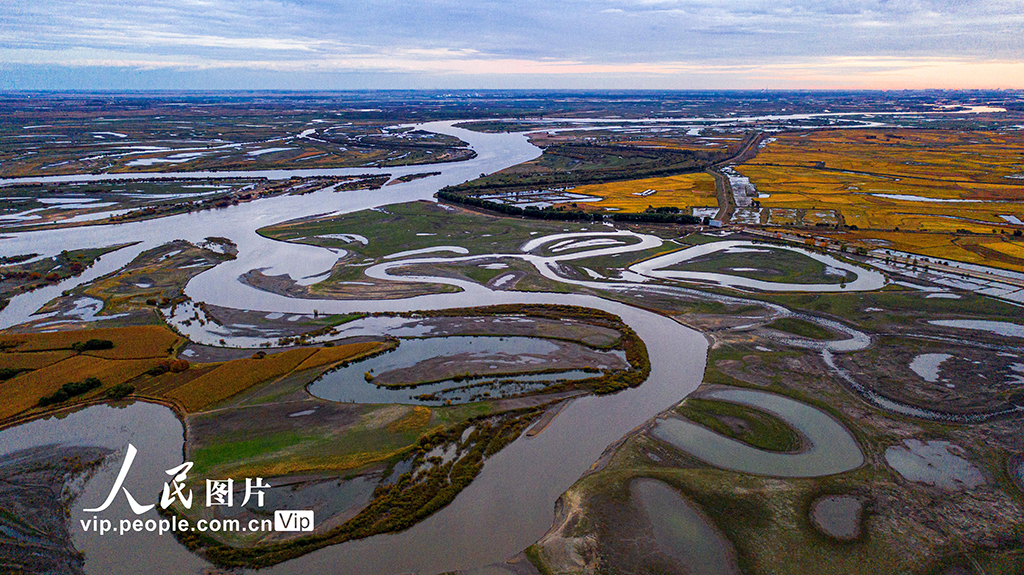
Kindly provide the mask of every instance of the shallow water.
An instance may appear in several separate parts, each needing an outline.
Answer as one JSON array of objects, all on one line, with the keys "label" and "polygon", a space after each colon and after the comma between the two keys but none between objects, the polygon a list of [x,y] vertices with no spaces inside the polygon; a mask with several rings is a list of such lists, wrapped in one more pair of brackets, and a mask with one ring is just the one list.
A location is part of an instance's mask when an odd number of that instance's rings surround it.
[{"label": "shallow water", "polygon": [[564,408],[544,431],[535,437],[522,437],[487,461],[480,475],[449,506],[405,532],[366,539],[329,547],[269,569],[269,573],[306,573],[318,570],[368,574],[414,571],[427,573],[478,567],[509,558],[536,541],[551,526],[555,501],[600,455],[606,446],[695,389],[703,373],[706,344],[702,336],[666,318],[596,298],[547,294],[548,301],[596,307],[620,315],[647,344],[652,364],[652,375],[642,386],[610,396],[578,398]]},{"label": "shallow water", "polygon": [[[701,380],[707,343],[699,334],[659,316],[589,296],[492,292],[474,284],[456,282],[465,292],[387,302],[298,300],[258,291],[236,281],[239,275],[257,266],[268,266],[267,275],[286,273],[295,278],[314,277],[333,266],[338,255],[322,248],[269,241],[253,232],[257,228],[291,218],[323,213],[345,213],[388,204],[428,198],[439,187],[475,178],[481,171],[492,171],[536,157],[539,152],[519,135],[488,135],[451,128],[449,124],[436,123],[424,128],[458,135],[480,153],[476,159],[456,164],[428,166],[443,169],[444,175],[366,192],[325,192],[269,199],[220,210],[183,215],[139,223],[19,234],[0,242],[0,252],[7,255],[114,244],[129,238],[146,237],[144,243],[109,254],[80,278],[15,299],[0,315],[0,327],[17,324],[62,291],[118,269],[143,250],[180,238],[197,243],[209,235],[227,236],[239,245],[239,258],[199,275],[186,290],[197,301],[278,314],[356,311],[404,311],[501,303],[551,303],[590,306],[620,315],[647,342],[653,366],[651,377],[643,386],[608,397],[585,397],[572,402],[538,437],[520,439],[488,461],[479,477],[449,506],[408,531],[330,547],[268,570],[275,573],[304,573],[318,571],[365,573],[411,571],[433,572],[476,567],[507,558],[534,542],[550,526],[555,499],[579,477],[610,443],[692,391]],[[87,554],[87,570],[92,573],[149,571],[173,573],[195,571],[203,563],[165,536],[160,542],[137,541],[134,536],[109,541],[77,533],[93,551]],[[404,318],[373,318],[344,326],[346,335],[369,334],[423,335]],[[239,172],[233,175],[285,178],[297,175],[387,172],[395,176],[423,171],[424,165],[405,168]],[[151,418],[138,418],[123,424],[121,432],[134,436],[165,435]],[[76,176],[35,179],[49,181],[151,178],[153,173],[115,176]],[[169,442],[178,452],[154,474],[181,461],[180,429],[178,439]],[[63,436],[67,431],[61,421],[47,420],[49,435]],[[234,174],[193,172],[159,177],[208,177]],[[661,242],[646,238],[626,249],[645,249]],[[620,247],[586,252],[585,257],[621,251]],[[126,556],[141,557],[131,567],[117,561]],[[607,282],[566,282],[607,287]],[[556,261],[582,257],[572,254],[547,260]],[[108,418],[100,415],[94,425],[101,428]],[[195,335],[200,340],[209,334],[200,330]]]},{"label": "shallow water", "polygon": [[[71,506],[71,534],[75,548],[86,554],[86,572],[99,574],[136,572],[150,558],[159,558],[155,572],[195,573],[208,564],[178,544],[172,536],[149,533],[132,533],[124,536],[108,533],[102,536],[93,532],[84,533],[78,523],[97,516],[117,521],[121,519],[158,519],[155,510],[138,517],[130,509],[122,493],[107,510],[99,513],[84,513],[83,509],[97,507],[105,500],[119,471],[129,441],[139,451],[123,486],[142,504],[157,503],[163,484],[169,477],[163,472],[181,463],[184,432],[182,424],[169,409],[164,406],[142,402],[134,402],[127,404],[94,406],[56,416],[36,420],[0,431],[0,456],[29,447],[57,444],[105,447],[116,451],[85,486],[78,499]],[[139,561],[125,562],[125,557],[142,557]]]},{"label": "shallow water", "polygon": [[939,326],[981,331],[985,331],[1003,336],[1024,338],[1024,325],[1013,323],[996,321],[976,320],[930,320],[930,324]]},{"label": "shallow water", "polygon": [[720,533],[685,499],[676,491],[664,483],[653,479],[638,479],[631,483],[632,498],[638,502],[650,522],[658,546],[662,551],[675,559],[694,575],[726,575],[739,573],[732,544]]},{"label": "shallow water", "polygon": [[[479,477],[447,507],[403,533],[378,536],[326,548],[259,573],[306,573],[319,570],[368,574],[409,571],[434,572],[473,568],[504,560],[533,543],[550,527],[556,499],[598,458],[606,446],[695,389],[703,373],[706,343],[702,336],[668,318],[594,297],[563,294],[507,293],[501,298],[508,301],[525,300],[534,303],[573,304],[597,308],[619,315],[647,344],[652,366],[651,376],[642,386],[610,396],[580,398],[570,403],[540,435],[520,438],[487,461]],[[127,553],[143,558],[146,571],[171,573],[194,572],[203,564],[169,537],[102,537],[77,530],[74,537],[79,549],[88,549],[86,568],[89,573],[136,573],[139,563],[129,566],[116,561]],[[93,421],[80,429],[101,429],[109,423],[127,436],[160,440],[167,462],[145,465],[154,480],[162,481],[161,472],[182,461],[182,437],[180,425],[167,408],[140,403],[157,412],[155,417],[136,417],[123,422],[109,418],[104,411],[94,411]],[[46,442],[45,437],[65,437],[70,444],[81,440],[58,419],[36,421],[7,431]],[[87,491],[106,493],[112,481],[90,481]],[[154,424],[165,419],[178,427],[173,434]],[[446,295],[439,297],[442,303],[467,305]],[[290,304],[321,304],[325,302],[284,300]],[[409,306],[437,303],[429,299]],[[139,492],[155,492],[152,485]],[[274,306],[260,308],[270,313]],[[480,294],[469,294],[470,302]],[[11,443],[16,448],[29,446]],[[279,313],[299,311],[283,309]]]},{"label": "shallow water", "polygon": [[[470,354],[462,359],[472,362],[483,362],[479,369],[466,365],[465,370],[476,374],[526,372],[548,369],[547,365],[541,356],[557,352],[561,346],[547,339],[522,337],[453,336],[403,340],[398,348],[394,351],[329,372],[311,384],[308,391],[315,396],[332,401],[363,403],[400,403],[426,405],[440,405],[449,400],[453,403],[462,403],[469,400],[471,395],[486,391],[497,397],[501,391],[488,389],[470,389],[442,395],[439,399],[430,401],[418,400],[416,396],[435,393],[492,379],[521,382],[521,385],[509,384],[502,386],[513,394],[544,387],[546,383],[561,379],[582,379],[599,375],[572,370],[556,373],[474,379],[457,382],[450,380],[413,387],[390,387],[366,381],[364,374],[371,373],[377,378],[393,370],[411,367],[422,361],[443,357]],[[616,354],[604,352],[611,364],[620,359]],[[429,379],[431,374],[423,374]]]},{"label": "shallow water", "polygon": [[930,441],[924,442],[914,439],[906,439],[903,446],[893,446],[886,449],[885,456],[887,464],[908,480],[927,484],[951,491],[974,488],[985,483],[984,476],[976,466],[963,457],[964,451],[960,447],[945,441]]},{"label": "shallow water", "polygon": [[889,199],[904,201],[936,203],[976,203],[989,202],[985,200],[959,199],[937,198],[922,196],[902,194],[872,193],[867,195]]},{"label": "shallow water", "polygon": [[[238,245],[238,259],[218,266],[193,279],[193,284],[212,283],[214,291],[235,284],[238,276],[254,268],[264,268],[267,275],[289,274],[294,279],[316,276],[330,269],[339,257],[336,253],[320,247],[272,241],[257,235],[256,229],[288,219],[328,213],[345,213],[392,204],[431,198],[438,188],[476,178],[482,172],[491,172],[535,158],[541,152],[520,134],[486,134],[451,128],[452,121],[424,124],[423,129],[456,135],[469,143],[479,153],[475,159],[455,163],[431,165],[430,170],[442,170],[441,175],[393,185],[383,190],[363,190],[340,193],[321,191],[301,196],[279,196],[220,209],[177,215],[148,221],[11,234],[0,240],[0,255],[8,256],[35,252],[45,256],[55,255],[64,250],[80,249],[143,240],[138,244],[107,254],[81,276],[15,298],[0,314],[0,329],[30,320],[33,312],[64,291],[121,268],[142,251],[179,239],[198,244],[211,236],[227,237]],[[292,170],[261,172],[215,173],[221,177],[245,175],[285,178],[295,175],[324,175],[350,173],[389,173],[396,176],[424,171],[423,165],[384,169],[362,168],[339,170]],[[118,179],[151,178],[153,174],[120,174],[115,176],[79,176],[55,177],[54,181],[84,181],[109,178]],[[232,307],[245,307],[247,296],[231,290]],[[188,172],[180,174],[161,173],[160,177],[209,177],[210,173]]]},{"label": "shallow water", "polygon": [[671,416],[659,422],[651,432],[654,436],[717,467],[748,473],[782,477],[816,477],[840,473],[860,467],[864,459],[857,442],[845,428],[825,413],[809,405],[778,395],[746,389],[718,389],[703,395],[708,398],[743,404],[770,412],[795,429],[805,438],[806,449],[797,453],[780,453],[765,451],[723,436],[697,424]]},{"label": "shallow water", "polygon": [[949,354],[939,353],[933,353],[929,354],[922,354],[915,357],[909,366],[912,371],[929,383],[934,383],[938,381],[941,364],[953,356]]},{"label": "shallow water", "polygon": [[[294,279],[315,275],[333,266],[338,255],[319,247],[270,241],[253,230],[285,219],[326,212],[350,212],[387,204],[428,198],[437,188],[536,157],[539,152],[520,135],[484,135],[439,125],[436,131],[458,134],[478,151],[477,159],[444,167],[445,174],[373,191],[336,194],[329,192],[273,198],[216,211],[195,213],[138,223],[19,234],[0,241],[0,251],[9,255],[34,252],[56,253],[64,249],[119,243],[128,239],[147,238],[138,245],[107,254],[80,278],[16,298],[0,314],[0,325],[9,326],[25,321],[37,308],[65,290],[120,268],[140,252],[178,238],[199,243],[209,236],[228,237],[238,245],[239,257],[194,277],[185,290],[195,301],[279,314],[342,313],[349,311],[408,311],[507,303],[569,304],[595,308],[619,315],[647,344],[652,364],[651,376],[644,385],[611,396],[579,398],[567,406],[539,436],[521,438],[488,460],[478,478],[445,508],[409,530],[329,547],[268,570],[274,573],[344,572],[353,574],[410,571],[433,572],[475,568],[506,559],[536,541],[551,525],[555,501],[600,455],[606,446],[696,388],[703,373],[707,342],[699,334],[667,318],[592,296],[492,291],[471,282],[445,281],[462,287],[462,292],[388,301],[299,300],[259,291],[237,281],[238,276],[255,267],[269,267],[267,274],[289,273]],[[187,572],[202,564],[167,536],[155,543],[135,536],[113,539],[78,532],[89,552],[85,569],[90,573]],[[414,321],[401,318],[369,318],[343,325],[342,336],[393,330],[398,335],[423,334]],[[139,420],[124,428],[138,437],[151,434],[148,420]],[[605,250],[633,250],[661,244],[655,237],[644,236],[639,243]],[[194,324],[196,341],[225,336],[201,330]],[[111,563],[129,555],[142,558],[131,565]],[[50,421],[55,434],[63,434],[61,423]],[[568,253],[551,259],[566,260],[582,256]],[[177,462],[181,461],[181,436],[177,436]],[[586,255],[597,255],[606,251],[597,248]]]},{"label": "shallow water", "polygon": [[[377,483],[376,477],[357,477],[350,480],[335,479],[292,486],[280,485],[265,492],[264,509],[314,509],[316,515],[325,518],[343,514],[350,516],[362,509],[370,500]],[[246,509],[260,509],[250,503]]]},{"label": "shallow water", "polygon": [[817,527],[827,534],[840,539],[854,539],[860,534],[860,519],[864,504],[860,498],[852,496],[828,496],[816,502],[812,508],[811,517]]}]

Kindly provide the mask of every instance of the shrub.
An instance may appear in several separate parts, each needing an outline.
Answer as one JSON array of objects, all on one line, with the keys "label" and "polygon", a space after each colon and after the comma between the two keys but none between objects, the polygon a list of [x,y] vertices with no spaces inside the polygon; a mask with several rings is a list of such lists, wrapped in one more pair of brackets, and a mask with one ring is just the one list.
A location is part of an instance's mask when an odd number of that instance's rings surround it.
[{"label": "shrub", "polygon": [[0,382],[14,377],[23,370],[15,368],[0,368]]},{"label": "shrub", "polygon": [[84,394],[101,386],[101,381],[93,376],[80,382],[74,382],[66,383],[57,391],[50,395],[40,398],[39,402],[39,406],[45,406],[63,402],[72,397]]},{"label": "shrub", "polygon": [[121,399],[135,392],[135,388],[133,385],[126,383],[121,383],[109,389],[105,392],[105,396],[110,399]]},{"label": "shrub", "polygon": [[169,362],[163,362],[150,369],[146,372],[149,375],[154,376],[158,376],[170,371]]},{"label": "shrub", "polygon": [[91,339],[84,342],[75,342],[70,345],[72,349],[79,352],[87,351],[111,349],[115,346],[111,340]]}]

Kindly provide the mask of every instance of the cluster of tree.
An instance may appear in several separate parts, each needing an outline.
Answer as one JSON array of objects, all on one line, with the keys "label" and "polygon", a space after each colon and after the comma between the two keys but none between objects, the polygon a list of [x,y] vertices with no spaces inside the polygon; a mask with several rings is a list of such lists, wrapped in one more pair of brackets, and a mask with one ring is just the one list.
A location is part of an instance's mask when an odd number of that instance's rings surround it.
[{"label": "cluster of tree", "polygon": [[105,393],[106,398],[114,400],[121,399],[135,392],[135,388],[133,385],[126,383],[122,383],[108,389]]},{"label": "cluster of tree", "polygon": [[630,367],[628,371],[611,372],[597,378],[584,380],[577,383],[585,383],[595,394],[603,394],[614,393],[630,387],[636,387],[645,382],[650,373],[651,367],[648,353],[645,343],[632,329],[627,326],[621,329],[623,334],[620,343]]},{"label": "cluster of tree", "polygon": [[168,372],[176,373],[185,371],[189,369],[190,365],[188,361],[183,359],[175,359],[161,362],[146,372],[150,375],[158,376]]},{"label": "cluster of tree", "polygon": [[529,217],[538,219],[564,221],[602,221],[605,217],[600,213],[592,213],[579,210],[563,210],[541,209],[534,206],[523,208],[513,205],[494,202],[474,196],[464,195],[454,192],[450,187],[437,191],[437,197],[442,200],[486,209],[508,215]]},{"label": "cluster of tree", "polygon": [[23,254],[12,256],[0,256],[0,265],[8,265],[20,263],[33,258],[40,254],[34,253],[30,253],[28,254]]},{"label": "cluster of tree", "polygon": [[396,178],[396,181],[401,182],[405,182],[414,181],[414,180],[433,176],[440,175],[441,172],[434,171],[432,172],[428,172],[413,174],[409,174]]},{"label": "cluster of tree", "polygon": [[700,171],[727,157],[726,152],[714,150],[682,150],[647,148],[616,145],[601,145],[574,143],[550,145],[537,163],[546,170],[531,172],[501,172],[460,185],[459,190],[477,190],[482,189],[499,190],[529,187],[560,185],[578,185],[672,175]]},{"label": "cluster of tree", "polygon": [[[66,278],[80,275],[91,263],[73,259],[83,257],[65,251],[55,258],[38,262],[34,266],[30,265],[27,269],[19,267],[9,268],[0,268],[0,282],[7,281],[23,281],[28,283],[19,287],[16,293],[28,292],[43,287],[48,283],[56,283]],[[54,261],[58,264],[47,272],[45,267],[39,265],[50,267]]]},{"label": "cluster of tree", "polygon": [[10,379],[14,377],[23,371],[22,369],[5,367],[6,368],[0,368],[0,381],[4,381]]},{"label": "cluster of tree", "polygon": [[57,391],[50,395],[44,396],[40,398],[38,405],[42,407],[57,403],[61,403],[73,397],[84,394],[94,389],[98,388],[102,385],[100,380],[94,377],[90,377],[80,382],[71,382],[63,384]]},{"label": "cluster of tree", "polygon": [[78,352],[112,349],[114,346],[113,342],[109,340],[99,339],[90,339],[85,341],[71,343],[71,349]]},{"label": "cluster of tree", "polygon": [[703,223],[701,218],[679,213],[679,208],[651,208],[641,213],[623,213],[619,212],[607,214],[598,212],[590,212],[579,210],[564,210],[531,206],[524,208],[513,205],[495,202],[470,195],[466,195],[455,192],[454,188],[448,187],[437,192],[438,199],[454,203],[462,204],[498,212],[503,214],[544,220],[600,222],[609,219],[613,221],[659,223],[671,223],[685,225],[697,225]]},{"label": "cluster of tree", "polygon": [[659,212],[644,212],[642,213],[615,213],[611,214],[610,219],[617,221],[636,222],[659,223],[672,223],[686,225],[697,225],[702,223],[702,219],[694,216],[683,214]]},{"label": "cluster of tree", "polygon": [[[334,189],[336,192],[369,189],[379,189],[385,185],[389,180],[390,176],[385,175],[383,176],[376,176],[359,179],[356,179],[338,184]],[[317,187],[302,193],[308,193],[322,189]]]}]

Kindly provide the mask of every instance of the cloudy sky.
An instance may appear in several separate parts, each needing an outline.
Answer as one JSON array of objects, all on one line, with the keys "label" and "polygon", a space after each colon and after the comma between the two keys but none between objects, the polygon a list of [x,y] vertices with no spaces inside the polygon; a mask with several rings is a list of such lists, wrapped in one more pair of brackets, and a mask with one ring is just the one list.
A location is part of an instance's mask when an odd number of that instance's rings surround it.
[{"label": "cloudy sky", "polygon": [[1024,88],[1024,0],[562,0],[18,0],[3,0],[0,15],[0,89],[238,88],[267,89],[440,88],[665,88],[669,89],[854,88]]}]

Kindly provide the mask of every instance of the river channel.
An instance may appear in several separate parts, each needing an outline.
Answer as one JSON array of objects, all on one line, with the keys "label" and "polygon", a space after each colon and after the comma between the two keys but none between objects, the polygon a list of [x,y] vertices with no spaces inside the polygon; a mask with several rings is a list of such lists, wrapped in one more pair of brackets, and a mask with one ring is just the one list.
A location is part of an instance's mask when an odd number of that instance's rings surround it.
[{"label": "river channel", "polygon": [[[445,508],[406,531],[328,547],[258,573],[431,573],[476,569],[506,560],[538,540],[551,525],[556,501],[612,443],[695,390],[702,378],[708,347],[704,337],[666,317],[620,303],[585,295],[492,290],[476,283],[440,277],[402,275],[400,280],[452,284],[462,291],[396,300],[341,300],[297,299],[256,289],[237,279],[255,268],[270,276],[285,274],[306,286],[332,268],[339,254],[323,247],[268,240],[255,232],[262,227],[307,216],[348,213],[430,198],[439,189],[536,158],[541,153],[521,134],[487,134],[455,128],[452,122],[433,122],[417,128],[458,137],[478,152],[475,158],[463,162],[387,168],[163,173],[159,177],[288,177],[362,174],[398,176],[440,170],[438,175],[371,190],[337,193],[325,190],[302,196],[281,196],[225,208],[139,222],[9,234],[0,240],[0,256],[36,253],[45,258],[69,250],[137,242],[105,255],[81,276],[15,298],[0,314],[0,330],[38,318],[37,310],[64,291],[120,269],[140,253],[180,238],[198,244],[210,237],[225,237],[237,245],[238,256],[194,277],[184,290],[194,303],[283,314],[417,311],[501,304],[558,304],[595,308],[620,316],[647,344],[652,370],[645,384],[610,396],[574,398],[540,434],[522,437],[487,460],[479,476]],[[72,542],[85,553],[87,573],[201,573],[211,567],[165,534],[101,535],[83,530],[80,522],[94,517],[81,511],[105,500],[129,442],[140,449],[127,487],[138,500],[152,501],[168,477],[163,471],[182,463],[185,430],[169,408],[138,402],[120,406],[93,406],[0,431],[0,456],[27,447],[56,444],[102,446],[117,452],[84,486],[71,514]],[[881,274],[842,264],[830,257],[810,255],[825,264],[857,275],[848,285],[756,283],[738,276],[664,269],[717,249],[757,249],[752,243],[726,242],[684,250],[635,266],[621,277],[592,281],[568,278],[558,272],[558,263],[661,246],[658,237],[610,229],[533,238],[520,248],[522,253],[400,259],[440,251],[441,247],[400,254],[365,270],[369,277],[397,280],[390,272],[403,266],[512,258],[532,263],[545,278],[576,286],[609,290],[645,289],[661,293],[696,294],[684,287],[645,284],[657,279],[702,281],[776,291],[875,290],[885,284]],[[863,458],[854,445],[842,461],[824,462],[815,448],[800,454],[767,454],[779,458],[779,475],[792,475],[795,462],[801,476],[831,473],[859,465]],[[336,338],[357,335],[422,336],[402,318],[369,317],[344,324]],[[846,439],[822,413],[823,419],[802,432],[822,446]],[[870,339],[852,332],[850,339],[820,344],[826,362],[848,379],[831,361],[831,352],[862,348]],[[150,174],[59,176],[18,180],[52,182],[153,178]],[[215,345],[222,336],[202,327],[180,325],[168,319],[195,342]],[[715,443],[705,457],[730,467],[745,457]],[[768,411],[802,420],[810,416],[775,398]],[[134,517],[121,497],[104,514],[112,518]],[[354,398],[328,386],[321,386],[343,400],[380,401],[379,396]],[[258,346],[251,338],[228,338],[228,345]],[[510,354],[526,343],[508,338]],[[381,368],[404,356],[378,358]],[[741,301],[730,297],[700,293],[702,297]],[[772,304],[762,304],[779,312],[790,312]],[[466,254],[459,246],[444,251]],[[751,397],[720,398],[743,402]]]},{"label": "river channel", "polygon": [[[34,252],[51,256],[63,250],[138,241],[135,245],[110,253],[80,277],[15,298],[0,315],[0,326],[7,327],[27,321],[41,306],[65,290],[119,269],[141,252],[178,238],[197,243],[210,236],[227,237],[238,245],[238,257],[193,278],[185,290],[193,300],[227,307],[285,313],[369,311],[406,311],[507,303],[571,304],[601,309],[620,316],[647,343],[652,365],[651,376],[644,385],[611,396],[574,399],[540,435],[521,438],[488,460],[478,478],[444,509],[409,530],[329,547],[269,569],[274,573],[342,572],[346,573],[433,572],[475,568],[506,559],[536,541],[551,525],[555,501],[599,456],[606,447],[643,422],[694,390],[701,380],[707,350],[703,336],[665,317],[591,296],[493,291],[472,283],[459,284],[463,292],[390,301],[335,301],[294,299],[254,289],[236,280],[240,274],[255,268],[267,268],[264,273],[303,278],[328,270],[338,256],[324,248],[272,241],[257,235],[255,229],[280,221],[324,213],[344,213],[431,197],[442,186],[459,183],[536,157],[540,152],[520,134],[483,134],[451,127],[450,123],[425,124],[422,129],[454,135],[469,143],[479,155],[466,162],[428,166],[430,170],[442,169],[442,174],[377,190],[278,197],[224,209],[114,226],[93,226],[17,234],[0,241],[0,252],[9,255]],[[183,428],[163,421],[172,415],[167,408],[138,403],[121,409],[122,419],[112,419],[110,406],[90,407],[64,418],[47,418],[0,432],[1,451],[38,442],[97,445],[123,450],[128,441],[147,447],[152,459],[139,459],[133,469],[135,498],[151,498],[167,478],[163,471],[182,461]],[[85,554],[88,573],[140,572],[163,573],[197,572],[205,564],[167,536],[114,536],[83,532],[77,520],[89,518],[79,510],[104,500],[121,461],[116,459],[85,485],[72,516],[73,541]],[[315,175],[386,172],[396,176],[425,170],[423,166],[384,169],[318,170]],[[288,178],[292,172],[275,173]]]}]

